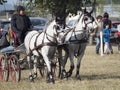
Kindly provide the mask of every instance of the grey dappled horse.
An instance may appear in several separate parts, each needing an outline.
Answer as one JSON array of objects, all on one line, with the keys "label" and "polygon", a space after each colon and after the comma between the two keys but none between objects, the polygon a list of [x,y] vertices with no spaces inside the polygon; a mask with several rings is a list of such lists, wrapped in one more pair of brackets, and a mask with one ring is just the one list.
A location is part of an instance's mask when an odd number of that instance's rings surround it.
[{"label": "grey dappled horse", "polygon": [[[62,45],[58,47],[59,57],[60,55],[59,59],[61,62],[61,73],[60,77],[62,78],[66,77],[70,77],[72,74],[73,70],[75,66],[74,65],[74,55],[77,59],[76,72],[75,78],[76,76],[76,79],[80,79],[79,71],[80,69],[81,61],[83,57],[87,43],[89,36],[90,32],[94,29],[94,17],[90,14],[93,12],[89,12],[86,11],[82,12],[79,16],[78,14],[78,19],[76,20],[76,24],[74,25],[72,29],[70,29],[65,33],[63,38],[62,39],[62,43],[63,43]],[[70,68],[68,72],[66,72],[65,67],[68,57],[69,57],[70,61]],[[60,57],[62,56],[62,51],[61,47],[62,48],[65,50],[65,54],[64,58]]]}]

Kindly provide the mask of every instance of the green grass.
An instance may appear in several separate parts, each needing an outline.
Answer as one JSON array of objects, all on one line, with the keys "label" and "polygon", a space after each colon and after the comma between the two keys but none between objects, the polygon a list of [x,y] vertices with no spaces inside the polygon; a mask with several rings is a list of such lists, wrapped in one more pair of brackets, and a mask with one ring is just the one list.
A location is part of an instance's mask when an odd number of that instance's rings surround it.
[{"label": "green grass", "polygon": [[[45,80],[45,78],[41,78],[39,74],[38,77],[35,81],[34,83],[30,83],[28,78],[29,72],[28,70],[23,70],[21,74],[21,81],[18,83],[13,83],[10,78],[8,82],[0,82],[0,90],[120,90],[120,55],[117,50],[117,47],[115,46],[113,46],[114,52],[114,54],[112,54],[104,56],[96,55],[95,52],[95,46],[87,46],[85,53],[85,54],[81,63],[81,67],[80,71],[81,77],[81,81],[78,81],[74,79],[75,73],[75,69],[72,77],[68,78],[68,80],[63,80],[57,79],[55,80],[55,84],[47,84]],[[67,64],[67,70],[69,67],[69,60]]]}]

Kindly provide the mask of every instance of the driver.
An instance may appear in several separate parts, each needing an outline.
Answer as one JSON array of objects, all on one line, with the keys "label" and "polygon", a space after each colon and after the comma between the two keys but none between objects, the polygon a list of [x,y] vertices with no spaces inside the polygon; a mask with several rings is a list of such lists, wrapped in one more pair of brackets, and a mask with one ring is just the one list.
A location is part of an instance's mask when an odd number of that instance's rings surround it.
[{"label": "driver", "polygon": [[11,19],[11,26],[13,33],[15,33],[17,40],[17,45],[21,45],[24,41],[24,39],[26,35],[27,32],[31,30],[30,27],[31,29],[31,22],[28,16],[26,15],[25,14],[25,8],[24,7],[20,5],[20,6],[17,7],[17,14],[14,14]]}]

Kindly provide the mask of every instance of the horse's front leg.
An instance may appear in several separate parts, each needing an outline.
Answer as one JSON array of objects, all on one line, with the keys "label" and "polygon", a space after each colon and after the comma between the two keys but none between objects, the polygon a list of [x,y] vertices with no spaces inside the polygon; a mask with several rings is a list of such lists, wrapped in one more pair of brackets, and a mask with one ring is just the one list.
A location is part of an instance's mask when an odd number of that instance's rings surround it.
[{"label": "horse's front leg", "polygon": [[62,52],[63,48],[64,47],[59,46],[58,49],[58,60],[60,64],[59,63],[59,67],[60,71],[59,69],[60,73],[59,71],[59,76],[61,79],[66,78],[67,78],[67,74],[65,68],[66,63],[68,58],[68,54],[65,49],[64,52],[65,50],[65,54],[64,56]]},{"label": "horse's front leg", "polygon": [[79,49],[77,60],[76,73],[75,77],[77,80],[81,80],[79,72],[80,71],[81,61],[84,55],[85,50],[86,46],[86,44],[81,44],[80,48]]},{"label": "horse's front leg", "polygon": [[74,53],[73,52],[69,52],[70,62],[70,68],[68,72],[67,73],[67,77],[70,77],[71,76],[74,69]]},{"label": "horse's front leg", "polygon": [[47,55],[45,53],[43,54],[42,55],[44,60],[47,66],[48,71],[47,80],[48,83],[53,83],[54,85],[54,81],[55,82],[53,77],[51,68],[51,64]]},{"label": "horse's front leg", "polygon": [[77,61],[76,72],[75,78],[78,80],[81,80],[79,72],[81,63],[81,60],[83,56],[83,54],[81,54],[77,57]]}]

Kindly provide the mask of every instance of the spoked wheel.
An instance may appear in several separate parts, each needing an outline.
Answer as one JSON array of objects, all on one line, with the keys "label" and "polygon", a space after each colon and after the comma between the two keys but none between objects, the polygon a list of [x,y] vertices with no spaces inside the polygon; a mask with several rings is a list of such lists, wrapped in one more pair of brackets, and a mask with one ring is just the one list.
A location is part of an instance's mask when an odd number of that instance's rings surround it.
[{"label": "spoked wheel", "polygon": [[47,73],[47,67],[43,59],[40,59],[40,62],[38,59],[38,62],[37,67],[41,76],[42,77],[46,77]]},{"label": "spoked wheel", "polygon": [[18,57],[17,59],[16,55],[11,55],[10,58],[9,63],[10,75],[13,82],[19,82],[21,78],[21,71],[20,66],[18,61]]},{"label": "spoked wheel", "polygon": [[52,72],[53,76],[57,78],[59,77],[59,72],[60,72],[59,70],[59,66],[58,62],[55,62],[51,64]]},{"label": "spoked wheel", "polygon": [[52,71],[53,76],[57,78],[60,77],[60,73],[61,69],[60,67],[60,63],[58,59],[58,53],[56,51],[54,58],[54,59],[55,60],[51,61],[51,65]]},{"label": "spoked wheel", "polygon": [[0,58],[0,77],[1,81],[7,82],[9,77],[9,71],[8,66],[8,62],[5,56],[3,54]]},{"label": "spoked wheel", "polygon": [[47,67],[45,66],[41,66],[43,67],[39,67],[39,71],[41,76],[44,77],[48,76],[47,75]]}]

